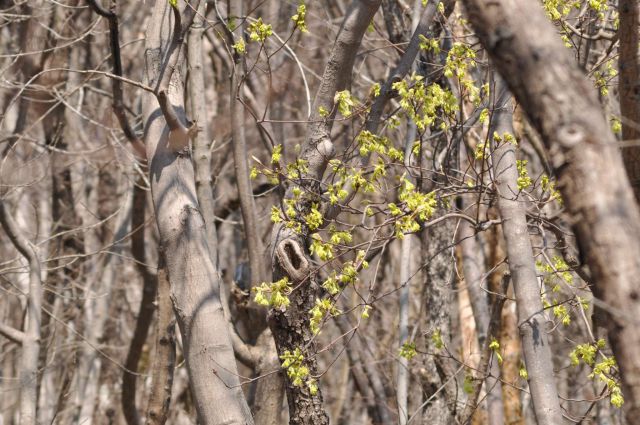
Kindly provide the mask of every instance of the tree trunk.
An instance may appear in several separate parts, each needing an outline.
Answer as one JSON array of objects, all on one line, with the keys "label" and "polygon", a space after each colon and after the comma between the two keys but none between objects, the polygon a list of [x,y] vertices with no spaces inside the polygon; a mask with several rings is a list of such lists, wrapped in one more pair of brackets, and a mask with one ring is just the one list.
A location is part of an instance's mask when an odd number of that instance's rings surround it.
[{"label": "tree trunk", "polygon": [[636,142],[631,146],[625,146],[622,151],[625,168],[637,201],[640,202],[640,148],[638,144],[640,137],[640,61],[638,56],[639,36],[638,28],[639,24],[639,6],[637,0],[619,0],[618,9],[620,22],[618,31],[620,40],[619,53],[619,88],[620,110],[622,129],[622,140]]},{"label": "tree trunk", "polygon": [[[540,290],[526,218],[526,205],[518,197],[516,156],[515,147],[512,143],[504,141],[495,147],[490,159],[492,165],[498,197],[498,209],[502,220],[509,268],[513,283],[518,313],[518,320],[525,364],[529,378],[529,386],[538,424],[557,424],[563,422],[553,369],[552,354],[547,335],[547,320],[544,314]],[[498,134],[502,137],[505,133],[513,134],[513,115],[511,97],[498,76],[493,92],[495,95],[495,102],[489,135]]]},{"label": "tree trunk", "polygon": [[[478,342],[478,347],[483,351],[489,328],[490,316],[488,299],[486,289],[482,287],[483,276],[485,268],[481,245],[477,242],[474,230],[467,222],[460,223],[459,235],[462,257],[462,268],[476,325],[476,331]],[[485,385],[487,396],[487,412],[489,423],[493,425],[502,425],[504,421],[503,406],[501,390],[498,379],[500,375],[500,367],[495,357],[488,366],[491,376],[486,378]]]},{"label": "tree trunk", "polygon": [[144,181],[140,178],[134,188],[133,199],[133,208],[131,224],[132,237],[131,246],[132,254],[136,261],[136,265],[143,282],[142,295],[134,332],[125,363],[127,370],[123,371],[122,384],[122,395],[121,400],[123,412],[128,425],[140,425],[140,416],[136,405],[137,381],[137,375],[129,372],[138,372],[138,365],[156,307],[154,303],[158,287],[157,274],[150,271],[146,265],[145,232],[147,193],[143,186]]},{"label": "tree trunk", "polygon": [[[40,347],[41,319],[42,290],[41,271],[41,264],[36,247],[29,242],[18,227],[10,214],[4,201],[0,199],[0,224],[15,247],[27,260],[29,269],[29,287],[27,297],[24,332],[11,329],[22,346],[19,371],[20,395],[20,423],[37,425],[37,404],[38,362]],[[9,334],[2,332],[7,337]]]},{"label": "tree trunk", "polygon": [[640,295],[636,285],[640,273],[640,213],[624,169],[624,165],[607,121],[603,115],[592,85],[578,67],[571,53],[566,49],[538,3],[525,0],[465,0],[469,19],[500,73],[542,137],[551,157],[552,166],[557,174],[559,188],[568,211],[574,219],[574,226],[578,242],[593,275],[594,294],[604,302],[613,351],[621,372],[626,411],[629,418],[640,417]]},{"label": "tree trunk", "polygon": [[155,353],[151,370],[151,387],[149,393],[147,412],[146,425],[164,425],[168,416],[171,397],[176,353],[175,340],[175,320],[171,305],[170,288],[162,253],[160,253],[159,264],[157,275],[157,316]]},{"label": "tree trunk", "polygon": [[[230,338],[220,299],[220,279],[207,242],[205,223],[197,203],[194,171],[188,145],[183,103],[183,80],[181,66],[183,62],[182,37],[175,34],[187,32],[182,28],[174,30],[174,38],[168,39],[169,31],[175,24],[177,13],[168,2],[157,1],[147,31],[145,59],[147,81],[159,90],[156,96],[147,92],[143,99],[143,115],[145,124],[145,143],[150,166],[151,188],[161,243],[165,255],[173,305],[182,336],[185,357],[191,389],[200,420],[204,424],[253,424],[252,418],[241,389]],[[184,15],[190,14],[188,6]],[[184,27],[191,22],[182,22]]]},{"label": "tree trunk", "polygon": [[[302,145],[299,159],[306,161],[309,170],[299,176],[298,185],[307,197],[296,205],[300,216],[308,214],[314,201],[312,194],[319,193],[319,185],[328,162],[335,150],[329,135],[335,114],[334,97],[337,92],[348,88],[355,58],[365,32],[382,0],[355,0],[349,7],[331,53],[315,98],[308,124],[306,139]],[[315,357],[315,345],[310,327],[309,312],[315,303],[318,285],[315,274],[312,270],[306,240],[310,233],[306,225],[302,223],[301,233],[297,234],[281,225],[274,226],[272,237],[273,253],[272,257],[273,279],[278,281],[286,276],[295,289],[289,296],[290,304],[285,311],[271,310],[270,323],[279,356],[300,349],[304,359],[302,365],[308,368],[311,377],[317,376],[317,361]],[[291,379],[286,379],[286,386],[291,425],[319,425],[328,424],[328,417],[323,407],[321,389],[311,392],[308,385],[293,385]],[[284,195],[288,199],[293,199],[293,187]],[[332,112],[329,117],[322,117],[321,109]]]},{"label": "tree trunk", "polygon": [[[251,181],[249,176],[248,149],[245,134],[245,108],[243,91],[245,86],[246,68],[244,55],[235,52],[230,81],[231,96],[230,118],[232,135],[234,167],[242,215],[251,272],[251,284],[258,284],[267,281],[265,261],[265,252],[258,231],[258,222]],[[237,0],[231,3],[232,17],[237,19],[243,15],[244,0]],[[245,40],[242,28],[237,38]]]}]

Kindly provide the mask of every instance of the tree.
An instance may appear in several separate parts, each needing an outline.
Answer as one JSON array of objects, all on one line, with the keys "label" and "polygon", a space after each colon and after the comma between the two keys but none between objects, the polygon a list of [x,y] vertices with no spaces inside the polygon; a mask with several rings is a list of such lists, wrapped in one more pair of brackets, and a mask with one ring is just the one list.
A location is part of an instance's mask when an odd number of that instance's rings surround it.
[{"label": "tree", "polygon": [[437,424],[630,423],[637,409],[635,289],[638,210],[626,175],[633,181],[638,28],[636,3],[622,0],[456,1],[336,0],[321,2],[155,0],[146,2],[42,0],[0,2],[0,249],[0,423],[190,424]]}]

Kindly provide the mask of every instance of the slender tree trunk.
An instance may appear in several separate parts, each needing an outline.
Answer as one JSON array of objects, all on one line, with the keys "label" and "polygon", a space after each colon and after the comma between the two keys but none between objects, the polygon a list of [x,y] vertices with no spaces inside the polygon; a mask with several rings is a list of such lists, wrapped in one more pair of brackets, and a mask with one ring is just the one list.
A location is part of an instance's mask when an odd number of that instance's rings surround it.
[{"label": "slender tree trunk", "polygon": [[[490,320],[489,305],[486,289],[482,288],[482,277],[485,269],[482,254],[482,248],[476,239],[475,232],[469,224],[465,222],[460,225],[460,234],[463,272],[476,325],[476,331],[479,347],[481,351],[485,345]],[[485,380],[485,386],[487,394],[487,412],[489,423],[493,425],[500,425],[504,423],[503,407],[501,389],[498,379],[500,375],[500,366],[494,357],[489,364],[490,377]]]},{"label": "slender tree trunk", "polygon": [[131,224],[132,231],[131,250],[143,283],[140,305],[134,331],[129,350],[125,362],[126,369],[123,373],[122,382],[122,395],[121,400],[123,412],[128,425],[140,425],[140,416],[136,405],[137,377],[134,373],[138,371],[138,366],[144,345],[146,341],[155,309],[154,301],[157,293],[157,275],[151,272],[146,265],[146,253],[145,232],[147,193],[143,186],[144,182],[140,178],[134,188],[133,199],[133,208]]},{"label": "slender tree trunk", "polygon": [[[241,389],[227,323],[220,300],[220,279],[208,245],[205,223],[197,203],[194,171],[188,146],[189,138],[183,104],[183,78],[180,71],[183,60],[182,41],[191,11],[187,6],[181,20],[181,28],[177,28],[176,17],[180,15],[169,3],[158,0],[155,5],[147,32],[145,59],[147,81],[158,88],[156,95],[145,93],[143,100],[143,115],[145,124],[145,143],[150,166],[151,188],[162,248],[164,249],[173,305],[181,333],[187,369],[189,373],[190,385],[198,415],[203,424],[252,424],[253,420]],[[170,30],[175,25],[173,37],[169,40]]]},{"label": "slender tree trunk", "polygon": [[[454,262],[452,257],[451,248],[455,231],[455,221],[447,220],[424,231],[422,235],[422,263],[427,264],[425,271],[424,309],[426,313],[427,332],[431,335],[438,332],[445,347],[450,348],[451,322],[451,307],[453,302]],[[456,384],[455,379],[450,381],[452,374],[446,359],[435,355],[425,355],[424,360],[424,371],[422,381],[426,398],[434,397],[425,407],[422,417],[422,423],[426,425],[445,425],[454,423],[456,414]],[[429,352],[436,352],[439,350],[431,343],[427,348]]]},{"label": "slender tree trunk", "polygon": [[640,415],[640,295],[636,285],[640,273],[640,213],[624,169],[622,158],[595,94],[593,86],[579,69],[571,53],[566,49],[538,3],[525,0],[465,0],[465,4],[470,21],[501,74],[549,149],[552,165],[558,177],[558,185],[568,211],[574,220],[573,224],[579,244],[593,277],[595,295],[605,303],[609,335],[615,357],[620,368],[627,416],[634,419]]},{"label": "slender tree trunk", "polygon": [[[412,277],[411,268],[411,253],[414,236],[410,234],[404,236],[401,242],[400,274],[399,309],[399,346],[410,342],[409,339],[410,291],[411,284],[410,279]],[[408,394],[410,374],[408,358],[400,357],[397,366],[396,384],[397,388],[398,421],[399,425],[405,425],[409,419],[408,404]],[[416,125],[410,121],[407,126],[407,134],[405,138],[404,161],[408,170],[411,166],[411,151],[416,135]],[[409,175],[408,179],[412,180]]]},{"label": "slender tree trunk", "polygon": [[172,309],[170,294],[170,286],[162,253],[160,253],[159,264],[157,275],[157,314],[155,354],[151,368],[151,385],[147,410],[146,425],[164,425],[168,417],[171,397],[176,353],[175,332],[175,319]]},{"label": "slender tree trunk", "polygon": [[[492,153],[491,159],[498,198],[498,208],[502,220],[508,260],[514,288],[518,313],[518,320],[525,364],[529,378],[529,385],[538,424],[557,424],[563,422],[553,369],[552,355],[547,334],[547,321],[545,317],[526,218],[526,206],[518,197],[516,156],[515,147],[511,142],[501,142]],[[513,115],[511,97],[498,76],[494,90],[496,102],[493,113],[489,134],[513,134]]]},{"label": "slender tree trunk", "polygon": [[[26,320],[23,332],[15,330],[14,335],[19,336],[22,347],[19,372],[20,394],[20,423],[37,425],[37,405],[38,363],[40,347],[42,293],[41,265],[37,249],[24,236],[7,209],[6,203],[0,199],[0,224],[15,247],[27,260],[29,269],[29,286],[26,307]],[[7,333],[2,333],[7,337]]]},{"label": "slender tree trunk", "polygon": [[206,105],[205,92],[205,83],[203,65],[202,37],[204,32],[204,15],[206,11],[206,2],[201,2],[200,8],[189,31],[187,48],[188,52],[189,80],[188,84],[189,92],[190,112],[199,128],[198,134],[193,141],[193,146],[196,192],[197,190],[198,201],[205,223],[210,250],[214,263],[218,265],[217,244],[217,238],[215,222],[214,202],[212,186],[211,155],[210,149],[211,141],[208,123],[209,118]]},{"label": "slender tree trunk", "polygon": [[[408,331],[410,307],[409,299],[410,297],[410,283],[411,271],[410,273],[412,243],[413,235],[405,235],[401,243],[400,276],[400,285],[402,285],[399,292],[399,346],[409,342],[409,335]],[[406,425],[409,416],[408,407],[408,393],[410,373],[408,360],[401,356],[397,365],[396,387],[397,386],[398,421],[399,425]]]},{"label": "slender tree trunk", "polygon": [[[258,232],[258,222],[251,181],[249,176],[248,151],[245,134],[245,110],[243,90],[245,86],[246,68],[244,55],[235,52],[230,81],[231,97],[230,119],[233,143],[233,154],[236,179],[250,264],[251,272],[251,283],[256,284],[266,281],[265,251]],[[236,0],[231,3],[231,16],[239,20],[243,13],[244,0]],[[239,31],[238,38],[244,39],[243,31]]]}]

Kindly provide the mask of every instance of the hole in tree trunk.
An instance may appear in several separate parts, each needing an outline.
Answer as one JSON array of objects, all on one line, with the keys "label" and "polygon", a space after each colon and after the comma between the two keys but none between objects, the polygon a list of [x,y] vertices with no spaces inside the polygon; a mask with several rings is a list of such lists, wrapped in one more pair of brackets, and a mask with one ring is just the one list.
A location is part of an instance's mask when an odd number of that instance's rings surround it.
[{"label": "hole in tree trunk", "polygon": [[296,250],[293,243],[289,241],[285,243],[284,249],[286,254],[290,261],[292,266],[297,270],[300,268],[300,259]]}]

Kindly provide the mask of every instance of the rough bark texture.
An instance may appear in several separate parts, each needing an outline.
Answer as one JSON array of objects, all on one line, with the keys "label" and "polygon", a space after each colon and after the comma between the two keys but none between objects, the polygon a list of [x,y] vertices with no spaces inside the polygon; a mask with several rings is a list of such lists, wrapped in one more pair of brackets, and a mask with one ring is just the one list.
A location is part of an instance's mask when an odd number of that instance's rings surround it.
[{"label": "rough bark texture", "polygon": [[[304,357],[304,365],[309,368],[309,375],[313,377],[318,376],[317,360],[315,356],[315,345],[310,327],[309,312],[315,303],[318,283],[311,279],[297,279],[292,280],[294,287],[299,287],[289,295],[290,304],[284,312],[273,310],[270,315],[270,326],[273,331],[279,355],[283,355],[288,351],[292,353],[299,347]],[[320,388],[314,396],[306,384],[299,386],[294,385],[291,379],[285,378],[285,386],[289,408],[290,425],[329,425],[329,419],[323,407],[323,399]],[[307,274],[309,265],[305,258],[307,254],[294,249],[291,240],[287,240],[279,246],[289,248],[281,250],[282,254],[294,260],[292,264],[302,264]],[[290,270],[285,272],[277,259],[277,265],[274,269],[274,280],[278,280],[291,274]]]},{"label": "rough bark texture", "polygon": [[640,273],[640,216],[630,184],[624,172],[623,162],[606,119],[603,115],[592,85],[580,70],[570,52],[563,48],[562,42],[538,3],[524,0],[465,0],[469,19],[500,73],[542,137],[550,154],[552,165],[558,177],[558,185],[568,211],[571,215],[578,242],[593,275],[595,295],[606,303],[607,322],[611,344],[620,369],[626,401],[625,406],[628,418],[640,416],[640,295],[636,285]]},{"label": "rough bark texture", "polygon": [[[208,246],[204,220],[198,208],[193,165],[183,130],[187,125],[182,102],[183,95],[181,38],[169,40],[167,28],[173,27],[172,8],[168,2],[157,1],[147,31],[146,52],[146,76],[149,84],[161,88],[158,97],[146,92],[143,101],[143,114],[145,125],[145,141],[150,167],[150,180],[161,244],[164,249],[173,305],[182,336],[184,353],[195,405],[201,422],[205,424],[252,424],[253,420],[241,390],[227,323],[224,317],[220,299],[220,280]],[[172,74],[169,85],[167,70]]]},{"label": "rough bark texture", "polygon": [[[367,27],[380,5],[381,0],[355,0],[349,8],[337,37],[314,100],[306,138],[301,148],[300,159],[307,161],[308,172],[302,174],[298,184],[308,196],[298,204],[299,216],[307,214],[315,200],[313,194],[319,193],[319,184],[328,161],[334,155],[334,147],[329,135],[335,114],[334,97],[336,92],[348,88],[356,55]],[[270,325],[274,335],[279,356],[300,348],[304,357],[304,366],[308,367],[311,377],[316,376],[318,371],[312,332],[309,326],[309,310],[314,306],[318,287],[306,245],[309,230],[303,224],[301,234],[296,234],[282,226],[275,226],[272,235],[272,264],[274,281],[287,277],[295,289],[289,297],[291,302],[286,311],[271,310]],[[306,385],[296,386],[287,378],[286,388],[291,424],[328,424],[328,417],[322,405],[322,394],[320,390],[313,396]],[[332,112],[328,118],[320,116],[320,108]],[[293,199],[292,188],[285,196]]]},{"label": "rough bark texture", "polygon": [[[525,363],[529,378],[529,386],[538,424],[557,424],[563,421],[553,370],[552,354],[547,335],[547,321],[544,312],[526,217],[526,205],[519,199],[517,183],[518,176],[515,147],[512,143],[502,142],[493,151],[491,158],[498,198],[498,209],[503,222],[503,228],[510,273],[512,277],[518,313],[518,326],[520,333]],[[496,100],[489,134],[513,134],[513,104],[504,84],[499,79],[495,85]]]},{"label": "rough bark texture", "polygon": [[622,137],[624,141],[634,141],[636,145],[624,147],[622,152],[625,167],[636,198],[640,203],[640,146],[637,145],[640,140],[640,59],[638,55],[639,37],[639,6],[637,0],[620,0],[618,6],[620,27],[618,31],[620,40],[619,55],[619,92],[622,129]]},{"label": "rough bark texture", "polygon": [[149,392],[149,397],[147,411],[146,425],[164,425],[168,416],[173,380],[175,361],[175,321],[170,298],[170,286],[163,260],[161,257],[157,276],[157,311],[158,311],[154,362],[151,371],[151,388]]},{"label": "rough bark texture", "polygon": [[[422,240],[423,264],[427,264],[425,272],[424,308],[426,312],[427,330],[430,336],[434,332],[439,332],[445,347],[450,347],[451,319],[451,308],[453,301],[453,294],[452,287],[455,271],[455,267],[451,252],[452,236],[455,232],[455,221],[448,220],[429,228],[423,234]],[[445,425],[455,423],[456,409],[456,379],[446,382],[453,376],[446,359],[427,354],[424,358],[424,371],[422,375],[422,384],[424,388],[426,398],[434,397],[425,407],[422,417],[422,424]],[[427,348],[428,352],[437,352],[436,348],[432,345]]]}]

